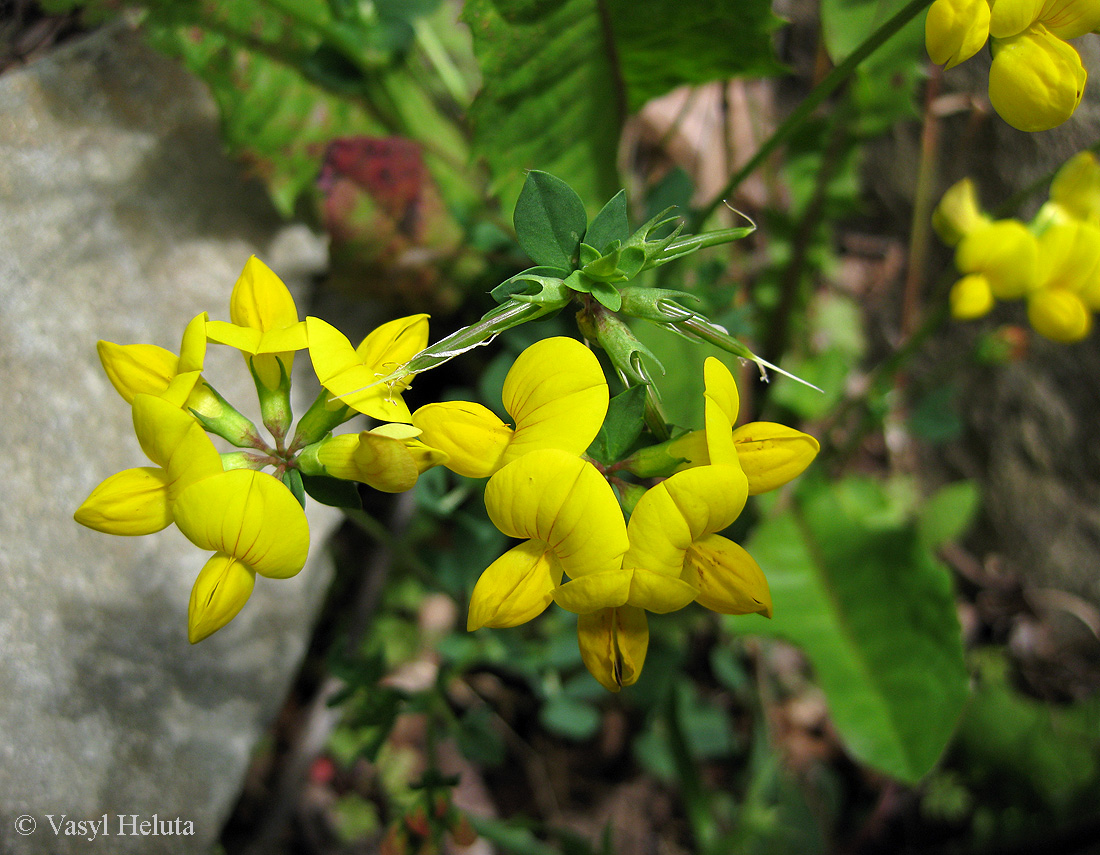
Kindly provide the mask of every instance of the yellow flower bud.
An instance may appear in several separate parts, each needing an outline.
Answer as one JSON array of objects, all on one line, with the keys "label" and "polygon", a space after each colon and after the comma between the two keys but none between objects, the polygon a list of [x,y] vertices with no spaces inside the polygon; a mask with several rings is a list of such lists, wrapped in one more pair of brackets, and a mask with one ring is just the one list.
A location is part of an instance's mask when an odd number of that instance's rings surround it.
[{"label": "yellow flower bud", "polygon": [[1004,39],[995,39],[993,45],[994,56],[989,75],[989,96],[994,109],[1004,120],[1017,129],[1032,132],[1050,129],[1064,122],[1073,114],[1081,100],[1087,77],[1087,73],[1076,50],[1037,23],[1020,34]]},{"label": "yellow flower bud", "polygon": [[953,286],[949,295],[949,299],[952,316],[959,320],[972,320],[988,314],[993,308],[995,301],[987,278],[981,274],[970,274],[961,279]]},{"label": "yellow flower bud", "polygon": [[926,48],[932,61],[949,69],[970,58],[980,50],[989,36],[990,10],[986,0],[935,0],[928,11],[925,27]]},{"label": "yellow flower bud", "polygon": [[1076,342],[1085,338],[1091,329],[1092,318],[1085,304],[1077,294],[1063,288],[1048,288],[1036,292],[1028,298],[1028,317],[1032,327],[1040,334],[1053,341],[1066,344]]}]

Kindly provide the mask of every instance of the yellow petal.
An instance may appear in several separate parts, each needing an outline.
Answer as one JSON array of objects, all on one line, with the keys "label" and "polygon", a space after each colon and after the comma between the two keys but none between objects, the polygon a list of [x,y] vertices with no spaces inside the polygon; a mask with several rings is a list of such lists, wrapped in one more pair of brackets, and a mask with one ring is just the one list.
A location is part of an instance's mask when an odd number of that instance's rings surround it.
[{"label": "yellow petal", "polygon": [[206,638],[230,622],[239,612],[251,595],[255,580],[255,572],[238,560],[221,552],[212,557],[201,570],[192,588],[188,611],[188,636],[190,643],[194,644]]},{"label": "yellow petal", "polygon": [[1047,130],[1063,123],[1073,114],[1081,100],[1087,79],[1087,73],[1076,50],[1072,46],[1046,31],[1041,25],[1035,25],[1022,33],[1007,39],[994,39],[994,55],[989,74],[989,95],[992,106],[1003,119],[1017,129],[1032,132]]},{"label": "yellow petal", "polygon": [[261,575],[284,579],[295,574],[304,566],[309,544],[308,526],[303,509],[288,489],[270,474],[248,470],[231,470],[193,483],[180,493],[173,506],[176,524],[188,539],[201,548],[224,553],[240,560]]},{"label": "yellow petal", "polygon": [[572,577],[618,569],[628,544],[622,512],[610,486],[592,465],[570,454],[553,448],[529,453],[499,470],[487,483],[485,503],[489,517],[500,531],[510,537],[533,538],[549,545],[566,573]]},{"label": "yellow petal", "polygon": [[147,344],[120,345],[102,340],[97,343],[97,350],[106,375],[114,387],[127,403],[132,404],[136,394],[158,395],[167,388],[170,380],[176,375],[179,361],[177,356],[164,348]]},{"label": "yellow petal", "polygon": [[1039,20],[1046,0],[993,0],[989,24],[990,34],[997,38],[1006,38],[1020,33]]},{"label": "yellow petal", "polygon": [[646,655],[649,637],[647,621],[643,610],[626,606],[621,608],[601,610],[578,618],[578,642],[583,661],[591,674],[609,691],[617,692],[624,686],[632,685],[640,676]]},{"label": "yellow petal", "polygon": [[608,387],[597,357],[578,341],[563,337],[550,337],[526,348],[515,361],[506,378],[503,389],[503,405],[516,423],[515,435],[503,455],[501,466],[537,449],[554,448],[581,455],[593,441],[603,422],[609,402]]},{"label": "yellow petal", "polygon": [[[385,375],[410,361],[413,357],[427,346],[429,314],[419,314],[400,318],[381,325],[365,337],[356,350],[357,355],[361,363]],[[403,389],[411,378],[398,385],[398,389]]]},{"label": "yellow petal", "polygon": [[607,608],[626,605],[630,597],[630,592],[634,571],[626,569],[619,569],[584,575],[552,590],[553,598],[557,605],[569,611],[584,615]]},{"label": "yellow petal", "polygon": [[756,495],[776,488],[791,481],[803,472],[816,456],[820,448],[818,441],[811,436],[781,424],[766,422],[752,422],[736,429],[732,434],[740,465],[747,478],[749,495]]},{"label": "yellow petal", "polygon": [[168,499],[167,474],[162,468],[142,467],[119,472],[99,484],[77,510],[74,517],[77,522],[95,530],[110,534],[128,536],[149,534],[163,529],[172,523],[173,519]]},{"label": "yellow petal", "polygon": [[241,327],[249,327],[263,332],[284,328],[297,323],[299,319],[292,295],[280,278],[255,256],[250,256],[230,296],[230,316],[233,323]]},{"label": "yellow petal", "polygon": [[488,477],[500,468],[502,458],[514,432],[491,411],[480,404],[469,402],[443,402],[420,407],[412,415],[412,424],[421,430],[421,441],[447,455],[446,467],[455,473],[472,478]]},{"label": "yellow petal", "polygon": [[954,284],[949,294],[949,302],[952,316],[959,320],[972,320],[984,316],[990,312],[996,303],[987,278],[982,274],[970,274],[963,277]]},{"label": "yellow petal", "polygon": [[698,588],[697,602],[709,609],[724,614],[742,614],[759,613],[771,618],[772,602],[769,587],[763,572],[755,560],[741,546],[719,535],[710,535],[699,540],[689,549],[683,576],[684,581]]},{"label": "yellow petal", "polygon": [[681,572],[686,552],[694,541],[703,536],[726,528],[737,518],[744,506],[748,495],[748,481],[740,467],[711,465],[689,469],[674,475],[647,491],[639,501],[632,514],[628,526],[630,548],[623,560],[623,566],[629,568],[643,568],[654,572],[678,577]]},{"label": "yellow petal", "polygon": [[501,628],[516,626],[531,620],[545,610],[552,600],[551,592],[559,585],[563,571],[546,543],[531,540],[512,548],[489,566],[482,574],[472,591],[467,628],[470,632],[484,626]]},{"label": "yellow petal", "polygon": [[709,356],[704,364],[705,400],[704,410],[706,437],[709,461],[713,464],[737,465],[738,459],[731,433],[732,426],[737,422],[739,407],[739,397],[735,381],[729,369],[719,360]]},{"label": "yellow petal", "polygon": [[222,321],[208,321],[205,326],[206,335],[209,342],[232,347],[246,354],[257,354],[264,333],[258,329]]},{"label": "yellow petal", "polygon": [[322,385],[346,405],[382,421],[393,422],[410,422],[411,416],[399,393],[400,387],[378,383],[389,372],[379,365],[365,364],[348,339],[330,324],[317,318],[307,317],[306,322],[310,356],[316,373]]},{"label": "yellow petal", "polygon": [[1022,222],[1014,220],[1001,220],[976,229],[967,234],[959,244],[956,253],[956,267],[963,274],[979,273],[985,275],[994,296],[1002,300],[1019,299],[1037,286],[1039,246],[1035,237]]},{"label": "yellow petal", "polygon": [[701,430],[689,432],[669,443],[668,450],[668,456],[673,459],[681,458],[685,461],[677,467],[676,471],[681,471],[695,466],[706,465],[710,463],[706,440],[706,432]]},{"label": "yellow petal", "polygon": [[956,246],[964,236],[980,226],[988,224],[989,220],[981,211],[973,181],[969,177],[959,181],[946,191],[933,213],[932,218],[933,227],[942,240],[949,246]]},{"label": "yellow petal", "polygon": [[179,373],[203,370],[207,343],[206,326],[208,319],[208,313],[204,312],[197,315],[188,323],[181,340],[179,364],[177,369]]},{"label": "yellow petal", "polygon": [[363,482],[380,491],[393,493],[406,491],[416,484],[418,469],[412,455],[401,440],[367,431],[357,434],[349,434],[333,437],[322,443],[317,455],[329,475],[339,478]]},{"label": "yellow petal", "polygon": [[970,58],[983,47],[989,35],[990,12],[987,0],[936,0],[928,10],[925,26],[925,37],[927,53],[934,63],[949,69]]},{"label": "yellow petal", "polygon": [[1045,0],[1039,21],[1053,34],[1062,39],[1074,39],[1100,28],[1100,4],[1093,0]]},{"label": "yellow petal", "polygon": [[1064,208],[1073,216],[1083,220],[1100,221],[1100,163],[1093,152],[1084,151],[1069,159],[1058,171],[1052,182],[1050,190],[1050,199]]},{"label": "yellow petal", "polygon": [[1092,280],[1100,262],[1100,226],[1071,217],[1065,217],[1051,223],[1039,237],[1039,288],[1062,288],[1081,293]]},{"label": "yellow petal", "polygon": [[1081,297],[1075,293],[1061,288],[1048,288],[1036,292],[1028,298],[1028,318],[1031,325],[1038,333],[1055,342],[1067,344],[1076,342],[1085,338],[1091,330],[1092,316]]}]

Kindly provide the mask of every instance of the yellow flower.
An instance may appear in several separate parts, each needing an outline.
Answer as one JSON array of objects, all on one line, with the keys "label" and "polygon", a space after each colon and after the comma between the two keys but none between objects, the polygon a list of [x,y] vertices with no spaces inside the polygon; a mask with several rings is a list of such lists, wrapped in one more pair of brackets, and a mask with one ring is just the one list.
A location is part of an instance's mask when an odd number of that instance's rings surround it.
[{"label": "yellow flower", "polygon": [[989,24],[990,34],[997,38],[1006,38],[1017,35],[1038,22],[1057,37],[1063,39],[1077,38],[1100,27],[1100,6],[1093,0],[993,0]]},{"label": "yellow flower", "polygon": [[269,390],[279,389],[283,376],[289,376],[292,367],[294,352],[307,346],[306,325],[299,319],[292,295],[278,276],[253,255],[246,264],[230,296],[230,322],[208,321],[206,330],[209,341],[230,346],[240,350],[262,384]]},{"label": "yellow flower", "polygon": [[615,692],[636,682],[641,673],[647,651],[649,634],[644,610],[628,606],[617,608],[608,608],[579,616],[577,634],[582,660],[591,674],[609,691]]},{"label": "yellow flower", "polygon": [[188,640],[193,644],[203,640],[230,622],[240,611],[251,595],[255,582],[256,572],[240,561],[223,553],[218,553],[211,557],[201,570],[192,588],[188,609]]},{"label": "yellow flower", "polygon": [[188,323],[182,338],[179,356],[164,348],[148,344],[120,345],[102,340],[97,343],[97,350],[106,375],[114,387],[127,403],[132,404],[136,394],[162,395],[177,378],[194,387],[199,380],[205,358],[207,313],[199,313]]},{"label": "yellow flower", "polygon": [[164,399],[139,392],[133,398],[133,421],[136,435],[145,454],[157,466],[128,469],[113,475],[96,487],[75,513],[76,522],[104,533],[129,536],[149,534],[163,529],[173,522],[173,502],[181,490],[195,481],[223,471],[220,457],[202,428],[193,417]]},{"label": "yellow flower", "polygon": [[1083,151],[1069,159],[1058,171],[1052,183],[1049,196],[1052,203],[1059,205],[1072,217],[1100,224],[1100,165],[1095,154],[1089,151]]},{"label": "yellow flower", "polygon": [[1038,333],[1055,342],[1067,344],[1076,342],[1085,338],[1091,330],[1092,317],[1086,305],[1079,295],[1067,289],[1061,288],[1043,288],[1029,296],[1027,309],[1029,322]]},{"label": "yellow flower", "polygon": [[989,95],[992,106],[1003,119],[1017,129],[1032,132],[1050,129],[1064,122],[1073,114],[1081,100],[1087,78],[1087,73],[1076,50],[1038,23],[1015,35],[993,40],[993,58],[989,75]]},{"label": "yellow flower", "polygon": [[966,234],[957,247],[955,260],[957,269],[964,274],[980,274],[984,276],[994,297],[1004,300],[1021,298],[1037,286],[1038,266],[1038,241],[1023,223],[1015,220],[1000,220],[977,228]]},{"label": "yellow flower", "polygon": [[559,449],[538,449],[522,456],[499,470],[488,482],[485,494],[486,509],[492,522],[504,535],[525,540],[499,558],[483,572],[472,593],[467,628],[516,626],[534,618],[549,605],[564,573],[577,577],[619,569],[628,545],[624,518],[609,484],[591,464]]},{"label": "yellow flower", "polygon": [[972,320],[988,314],[996,303],[988,279],[982,274],[970,274],[962,278],[954,284],[949,295],[949,301],[952,316],[959,320]]},{"label": "yellow flower", "polygon": [[[358,481],[384,492],[402,492],[414,486],[420,473],[445,460],[445,455],[419,441],[419,430],[408,424],[386,424],[368,431],[330,437],[303,451],[298,462],[308,474],[323,474],[342,479]],[[317,466],[311,465],[315,459]]]},{"label": "yellow flower", "polygon": [[818,441],[811,436],[784,425],[768,422],[748,423],[730,432],[738,417],[739,401],[735,381],[728,368],[720,361],[710,356],[703,365],[707,401],[721,395],[723,404],[710,407],[706,430],[689,433],[670,443],[668,453],[673,458],[683,458],[686,462],[680,466],[680,470],[715,462],[708,450],[708,443],[712,445],[717,437],[731,436],[736,461],[748,479],[748,495],[755,495],[775,489],[799,476],[816,456],[820,448]]},{"label": "yellow flower", "polygon": [[477,478],[488,476],[531,451],[553,447],[577,456],[586,450],[598,433],[607,410],[609,399],[608,387],[598,360],[592,352],[575,340],[563,337],[551,337],[530,346],[516,359],[505,380],[502,397],[505,409],[515,422],[514,430],[484,406],[468,402],[444,402],[421,407],[413,415],[413,424],[422,431],[422,441],[448,455],[446,466],[460,475]]},{"label": "yellow flower", "polygon": [[928,11],[925,28],[926,49],[933,62],[949,69],[968,59],[978,52],[989,38],[990,10],[986,0],[935,0]]},{"label": "yellow flower", "polygon": [[966,235],[980,227],[988,224],[991,220],[982,213],[972,179],[964,178],[947,190],[932,215],[932,226],[947,246],[956,246]]},{"label": "yellow flower", "polygon": [[355,349],[345,336],[325,321],[310,316],[306,321],[311,361],[321,383],[334,397],[329,406],[347,406],[385,422],[411,422],[411,414],[399,394],[408,386],[411,378],[387,386],[376,382],[408,361],[428,344],[428,314],[419,314],[398,319],[384,324],[373,331]]}]

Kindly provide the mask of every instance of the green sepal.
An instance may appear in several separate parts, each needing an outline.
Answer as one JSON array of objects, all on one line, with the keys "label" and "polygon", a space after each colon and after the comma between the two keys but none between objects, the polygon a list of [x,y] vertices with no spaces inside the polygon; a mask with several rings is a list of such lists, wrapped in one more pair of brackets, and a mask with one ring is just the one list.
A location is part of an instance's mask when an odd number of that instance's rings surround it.
[{"label": "green sepal", "polygon": [[674,240],[668,240],[657,252],[648,254],[644,269],[651,269],[687,255],[705,247],[725,244],[745,237],[755,232],[755,226],[747,226],[709,232],[685,237],[678,237],[678,231],[673,233]]},{"label": "green sepal", "polygon": [[582,199],[567,183],[546,172],[532,170],[527,176],[514,210],[513,222],[520,245],[536,264],[573,270],[577,265],[582,237],[587,230],[587,217]]},{"label": "green sepal", "polygon": [[682,464],[686,463],[687,459],[673,451],[676,443],[683,435],[661,443],[644,447],[637,450],[621,462],[621,469],[640,478],[666,477],[675,473]]},{"label": "green sepal", "polygon": [[[621,251],[617,249],[607,255],[598,257],[591,261],[582,265],[582,270],[586,276],[606,282],[621,281],[626,279],[625,274],[618,270],[618,264]],[[582,244],[582,250],[587,246],[586,244]],[[582,252],[582,263],[584,259],[583,250]]]},{"label": "green sepal", "polygon": [[524,270],[501,283],[491,291],[491,296],[500,304],[511,298],[526,302],[550,304],[561,302],[563,306],[572,297],[562,282],[570,273],[565,269],[547,266],[536,266]]},{"label": "green sepal", "polygon": [[673,323],[684,318],[684,310],[677,311],[678,306],[671,310],[664,305],[670,303],[676,305],[674,301],[680,299],[701,302],[698,296],[686,292],[669,289],[652,288],[640,286],[624,286],[619,289],[622,300],[622,312],[629,316],[656,323]]},{"label": "green sepal", "polygon": [[207,415],[193,408],[189,409],[190,414],[203,426],[205,431],[221,437],[238,448],[255,448],[260,439],[259,432],[254,423],[238,411],[230,404],[210,385],[206,383],[207,387],[222,408],[221,412],[216,416]]},{"label": "green sepal", "polygon": [[299,421],[290,449],[301,448],[321,440],[334,429],[358,414],[346,405],[331,409],[327,406],[332,394],[323,388],[320,393]]},{"label": "green sepal", "polygon": [[623,392],[611,399],[605,419],[596,437],[586,451],[589,456],[604,464],[613,464],[634,445],[640,435],[644,424],[646,386],[631,386]]},{"label": "green sepal", "polygon": [[237,469],[245,469],[260,470],[270,461],[265,457],[261,457],[255,454],[243,451],[235,452],[222,452],[220,455],[223,471],[229,471]]},{"label": "green sepal", "polygon": [[594,337],[605,351],[615,367],[626,380],[628,385],[650,385],[652,381],[647,375],[640,358],[644,356],[653,361],[663,375],[665,370],[659,359],[640,341],[622,318],[615,314],[597,313],[589,325],[591,329],[585,332],[586,337]]},{"label": "green sepal", "polygon": [[321,504],[345,509],[362,510],[363,506],[358,483],[322,475],[308,475],[302,474],[300,477],[305,493]]},{"label": "green sepal", "polygon": [[294,496],[304,510],[305,504],[305,494],[302,476],[298,470],[294,469],[289,469],[284,472],[281,480]]},{"label": "green sepal", "polygon": [[630,235],[625,191],[621,190],[609,200],[589,225],[584,237],[584,242],[605,254],[619,246],[611,247],[612,242],[621,245],[627,241]]},{"label": "green sepal", "polygon": [[254,357],[249,357],[247,361],[256,386],[263,423],[276,439],[280,440],[287,435],[293,420],[290,397],[290,379],[288,371],[281,358],[276,357],[275,361],[279,367],[279,384],[273,389],[269,389],[259,376],[254,367]]},{"label": "green sepal", "polygon": [[647,261],[660,255],[679,235],[683,228],[683,222],[679,222],[668,236],[658,239],[651,239],[651,235],[669,224],[679,220],[678,216],[669,214],[676,209],[670,206],[657,214],[635,231],[623,244],[623,249],[633,247],[642,251]]}]

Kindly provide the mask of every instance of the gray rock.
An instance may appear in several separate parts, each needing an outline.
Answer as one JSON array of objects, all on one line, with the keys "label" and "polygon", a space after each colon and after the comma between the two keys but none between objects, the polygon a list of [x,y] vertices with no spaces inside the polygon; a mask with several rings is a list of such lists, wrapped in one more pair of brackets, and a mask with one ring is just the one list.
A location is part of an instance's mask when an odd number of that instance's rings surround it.
[{"label": "gray rock", "polygon": [[[84,529],[72,520],[73,511],[97,483],[114,472],[147,463],[133,435],[129,409],[102,374],[95,340],[154,343],[176,350],[186,321],[202,310],[227,320],[229,292],[249,254],[259,254],[302,297],[307,278],[325,265],[325,248],[308,230],[282,226],[260,187],[223,155],[213,103],[202,86],[123,27],[93,35],[24,70],[0,78],[0,384],[7,465],[0,516],[0,846],[1,853],[88,852],[88,835],[54,834],[51,821],[107,819],[108,841],[93,844],[109,852],[207,852],[233,805],[252,747],[278,708],[295,671],[331,572],[322,543],[340,515],[311,503],[312,556],[304,571],[292,581],[259,580],[251,600],[231,626],[193,648],[185,636],[190,585],[206,558],[173,529],[146,538],[117,538]],[[255,391],[239,356],[211,345],[206,374],[230,401],[255,407]],[[142,836],[139,823],[154,819],[193,823],[193,836]],[[32,835],[13,833],[21,814],[38,824]]]}]

